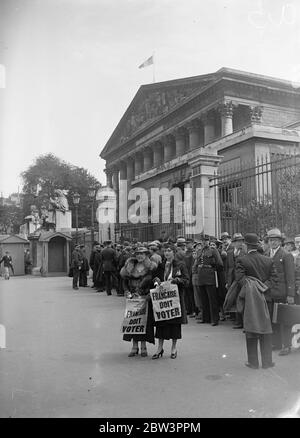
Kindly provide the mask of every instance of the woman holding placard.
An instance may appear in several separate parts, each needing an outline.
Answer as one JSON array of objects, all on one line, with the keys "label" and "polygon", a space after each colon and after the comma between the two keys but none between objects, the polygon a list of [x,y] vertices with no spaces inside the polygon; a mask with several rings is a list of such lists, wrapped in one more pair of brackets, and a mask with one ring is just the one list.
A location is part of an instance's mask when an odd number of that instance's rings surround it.
[{"label": "woman holding placard", "polygon": [[130,357],[137,356],[139,352],[138,342],[141,342],[141,356],[143,357],[147,356],[146,342],[155,344],[154,334],[153,315],[150,297],[149,295],[150,289],[153,284],[153,279],[154,273],[157,268],[157,264],[149,259],[147,247],[138,247],[135,253],[135,256],[130,258],[126,261],[125,266],[121,269],[120,274],[123,281],[124,295],[125,293],[126,298],[145,297],[145,305],[148,305],[148,313],[146,325],[146,334],[134,334],[132,333],[123,335],[123,340],[128,341],[132,341],[132,349],[128,356]]},{"label": "woman holding placard", "polygon": [[176,247],[171,244],[164,244],[164,269],[162,270],[162,274],[154,279],[154,283],[157,287],[155,288],[158,290],[163,286],[162,282],[166,282],[172,284],[176,284],[178,287],[180,302],[181,316],[163,321],[155,321],[156,331],[155,336],[159,341],[157,352],[152,357],[153,360],[163,356],[164,350],[163,348],[164,340],[168,340],[172,339],[171,358],[174,359],[177,357],[177,348],[176,350],[177,339],[182,339],[181,330],[181,325],[187,323],[186,308],[185,310],[184,297],[185,287],[187,287],[189,283],[189,278],[187,268],[184,262],[175,259],[175,255]]}]

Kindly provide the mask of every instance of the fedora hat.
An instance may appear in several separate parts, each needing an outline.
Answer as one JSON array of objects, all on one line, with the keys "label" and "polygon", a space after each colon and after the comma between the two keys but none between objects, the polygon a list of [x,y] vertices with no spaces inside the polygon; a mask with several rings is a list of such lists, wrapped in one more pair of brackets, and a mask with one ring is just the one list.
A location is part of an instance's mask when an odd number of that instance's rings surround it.
[{"label": "fedora hat", "polygon": [[147,248],[143,246],[139,246],[136,250],[135,252],[136,254],[141,253],[147,253],[149,252]]},{"label": "fedora hat", "polygon": [[258,234],[253,233],[249,233],[245,235],[245,242],[246,244],[251,246],[258,247],[259,243],[259,239],[257,235]]},{"label": "fedora hat", "polygon": [[221,236],[220,239],[223,240],[225,238],[229,238],[230,240],[231,237],[228,232],[224,232],[220,234],[222,235]]},{"label": "fedora hat", "polygon": [[282,235],[281,231],[277,228],[275,228],[270,230],[269,230],[267,234],[267,236],[269,239],[272,238],[277,238],[282,239]]},{"label": "fedora hat", "polygon": [[238,241],[243,241],[244,239],[243,235],[240,233],[234,233],[232,240],[233,242]]}]

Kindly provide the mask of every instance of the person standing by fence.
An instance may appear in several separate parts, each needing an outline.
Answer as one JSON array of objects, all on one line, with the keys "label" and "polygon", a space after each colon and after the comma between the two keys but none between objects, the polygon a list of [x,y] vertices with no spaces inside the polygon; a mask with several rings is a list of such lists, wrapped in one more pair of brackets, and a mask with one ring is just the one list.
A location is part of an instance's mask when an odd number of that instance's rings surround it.
[{"label": "person standing by fence", "polygon": [[72,285],[74,290],[78,290],[78,284],[80,272],[82,265],[83,261],[83,257],[81,252],[80,249],[80,244],[76,244],[74,249],[72,253],[71,263],[71,267],[73,272],[73,278]]}]

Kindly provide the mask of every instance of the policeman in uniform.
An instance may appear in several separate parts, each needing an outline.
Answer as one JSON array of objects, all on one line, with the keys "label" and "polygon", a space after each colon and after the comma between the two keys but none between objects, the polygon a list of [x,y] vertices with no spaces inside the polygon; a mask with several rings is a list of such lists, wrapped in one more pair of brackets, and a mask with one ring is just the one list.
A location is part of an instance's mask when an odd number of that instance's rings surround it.
[{"label": "policeman in uniform", "polygon": [[204,245],[198,256],[197,263],[198,263],[199,287],[200,295],[203,307],[203,323],[210,323],[214,326],[217,326],[219,322],[219,306],[217,288],[216,280],[217,276],[217,268],[224,266],[218,250],[210,247],[210,237],[206,235],[204,237]]}]

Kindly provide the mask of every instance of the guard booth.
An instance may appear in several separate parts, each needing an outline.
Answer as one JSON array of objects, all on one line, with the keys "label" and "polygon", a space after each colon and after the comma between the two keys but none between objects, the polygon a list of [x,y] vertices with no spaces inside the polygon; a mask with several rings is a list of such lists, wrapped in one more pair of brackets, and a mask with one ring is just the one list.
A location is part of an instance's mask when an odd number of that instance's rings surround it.
[{"label": "guard booth", "polygon": [[52,276],[63,276],[68,274],[70,261],[70,247],[71,237],[70,233],[47,231],[42,230],[42,233],[29,236],[33,263],[32,275]]},{"label": "guard booth", "polygon": [[[25,275],[24,256],[25,249],[29,249],[30,243],[28,240],[18,235],[0,235],[0,260],[4,256],[6,251],[9,251],[10,255],[12,258],[14,270],[14,275]],[[1,265],[1,274],[3,271],[3,262]]]}]

